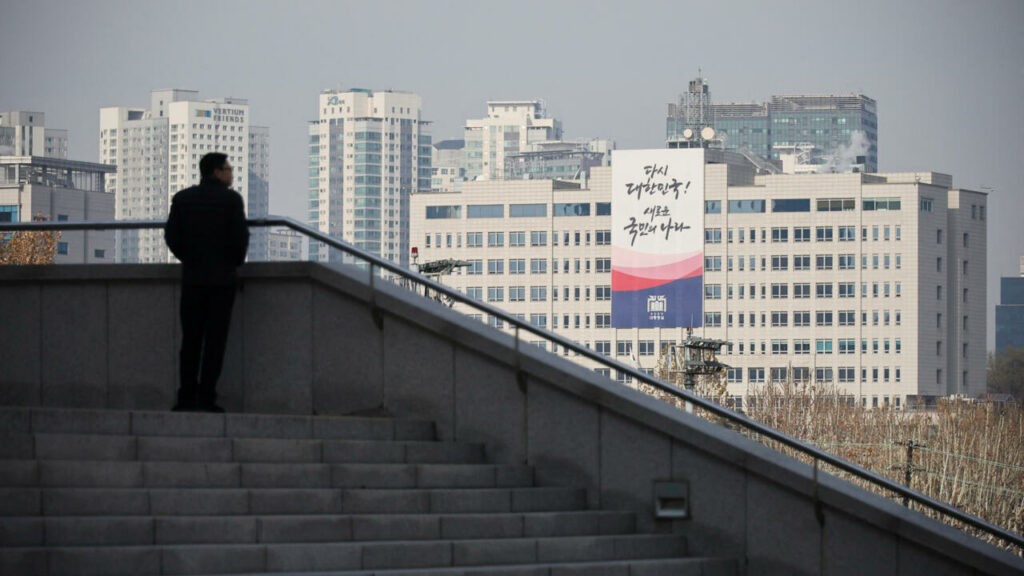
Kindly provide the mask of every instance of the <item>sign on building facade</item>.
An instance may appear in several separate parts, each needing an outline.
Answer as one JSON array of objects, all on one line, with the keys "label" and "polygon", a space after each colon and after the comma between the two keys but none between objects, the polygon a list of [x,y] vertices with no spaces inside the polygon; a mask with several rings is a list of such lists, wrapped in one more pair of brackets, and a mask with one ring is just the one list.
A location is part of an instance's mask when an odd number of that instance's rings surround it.
[{"label": "sign on building facade", "polygon": [[613,328],[656,328],[701,327],[703,322],[704,170],[704,151],[700,149],[653,149],[649,150],[616,150],[613,164],[612,187],[612,322]]}]

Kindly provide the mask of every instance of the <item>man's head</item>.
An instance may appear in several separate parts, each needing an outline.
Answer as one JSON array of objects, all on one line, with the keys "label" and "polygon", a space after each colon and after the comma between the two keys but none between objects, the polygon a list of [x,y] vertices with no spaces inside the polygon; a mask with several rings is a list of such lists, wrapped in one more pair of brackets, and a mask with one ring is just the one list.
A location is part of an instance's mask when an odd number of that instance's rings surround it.
[{"label": "man's head", "polygon": [[219,152],[213,152],[204,155],[200,161],[200,171],[202,178],[212,178],[222,182],[225,186],[230,187],[233,181],[233,168],[228,161],[227,155]]}]

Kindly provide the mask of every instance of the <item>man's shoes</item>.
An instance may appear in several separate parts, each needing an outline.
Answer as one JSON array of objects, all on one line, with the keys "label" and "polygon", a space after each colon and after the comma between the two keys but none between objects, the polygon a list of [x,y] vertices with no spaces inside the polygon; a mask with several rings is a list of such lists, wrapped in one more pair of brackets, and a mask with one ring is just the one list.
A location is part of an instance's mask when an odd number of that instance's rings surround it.
[{"label": "man's shoes", "polygon": [[195,404],[179,402],[172,409],[173,412],[189,412],[212,413],[225,413],[225,409],[213,403],[205,404]]}]

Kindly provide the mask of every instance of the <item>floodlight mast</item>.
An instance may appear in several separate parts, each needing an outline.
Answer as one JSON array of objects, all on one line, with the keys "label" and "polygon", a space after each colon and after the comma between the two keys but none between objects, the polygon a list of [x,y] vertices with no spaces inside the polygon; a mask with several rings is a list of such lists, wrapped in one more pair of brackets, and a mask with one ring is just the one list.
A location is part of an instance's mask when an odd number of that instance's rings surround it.
[{"label": "floodlight mast", "polygon": [[[418,259],[419,254],[417,247],[412,247],[412,254],[413,262],[411,266],[413,270],[418,272],[437,282],[441,282],[441,277],[450,274],[457,268],[471,266],[471,262],[465,260],[447,259],[432,261],[419,264]],[[429,289],[424,286],[424,296],[428,297],[452,307],[455,304],[453,299],[442,294],[438,293],[431,295]]]}]

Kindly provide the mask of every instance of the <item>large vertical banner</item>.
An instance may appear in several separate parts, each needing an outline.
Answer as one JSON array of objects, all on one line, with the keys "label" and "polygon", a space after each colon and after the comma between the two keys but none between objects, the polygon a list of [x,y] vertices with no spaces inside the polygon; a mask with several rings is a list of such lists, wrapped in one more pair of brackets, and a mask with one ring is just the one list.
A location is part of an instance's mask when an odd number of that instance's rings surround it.
[{"label": "large vertical banner", "polygon": [[699,327],[703,323],[704,153],[703,149],[654,149],[650,150],[616,150],[613,163],[612,186],[612,323],[614,328]]}]

